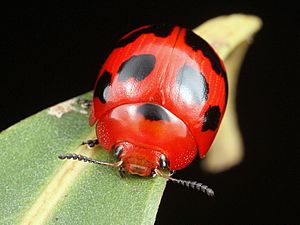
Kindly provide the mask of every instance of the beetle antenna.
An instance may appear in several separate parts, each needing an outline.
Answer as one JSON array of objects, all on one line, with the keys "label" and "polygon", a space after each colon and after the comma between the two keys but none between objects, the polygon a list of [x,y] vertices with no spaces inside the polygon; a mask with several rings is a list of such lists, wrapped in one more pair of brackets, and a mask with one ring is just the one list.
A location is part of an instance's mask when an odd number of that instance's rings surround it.
[{"label": "beetle antenna", "polygon": [[202,183],[195,181],[183,180],[174,178],[169,175],[166,175],[162,173],[162,172],[157,169],[155,169],[155,173],[159,176],[164,178],[168,180],[168,181],[172,181],[174,183],[179,184],[183,186],[185,186],[189,188],[195,189],[199,191],[201,191],[207,195],[211,197],[215,196],[214,195],[214,191],[206,185]]},{"label": "beetle antenna", "polygon": [[74,154],[67,153],[69,154],[63,154],[58,156],[58,158],[62,160],[67,159],[71,159],[86,162],[99,165],[102,165],[114,167],[120,167],[122,165],[123,161],[119,161],[115,163],[111,163],[99,161],[79,154]]}]

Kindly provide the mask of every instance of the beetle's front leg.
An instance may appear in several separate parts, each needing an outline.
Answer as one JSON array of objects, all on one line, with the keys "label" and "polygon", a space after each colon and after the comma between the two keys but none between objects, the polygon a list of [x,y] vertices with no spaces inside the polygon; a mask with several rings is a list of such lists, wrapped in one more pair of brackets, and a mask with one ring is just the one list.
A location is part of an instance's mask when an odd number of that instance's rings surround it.
[{"label": "beetle's front leg", "polygon": [[94,140],[90,140],[84,141],[80,144],[83,145],[87,145],[89,149],[90,148],[91,149],[92,148],[99,144],[99,143],[98,139],[92,139]]}]

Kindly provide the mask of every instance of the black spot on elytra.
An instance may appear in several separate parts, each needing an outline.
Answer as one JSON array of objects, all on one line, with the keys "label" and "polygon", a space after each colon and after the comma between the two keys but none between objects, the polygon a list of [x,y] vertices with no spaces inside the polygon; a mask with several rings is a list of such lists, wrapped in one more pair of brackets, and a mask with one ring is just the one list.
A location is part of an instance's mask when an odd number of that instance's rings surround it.
[{"label": "black spot on elytra", "polygon": [[224,77],[225,87],[225,101],[227,105],[228,97],[228,82],[227,77]]},{"label": "black spot on elytra", "polygon": [[111,84],[111,73],[107,72],[109,71],[104,71],[100,78],[98,80],[95,89],[94,93],[94,97],[98,97],[99,99],[102,103],[106,103],[107,101],[108,95],[108,91],[109,87]]},{"label": "black spot on elytra", "polygon": [[194,51],[201,50],[204,55],[205,56],[210,60],[213,70],[219,75],[225,78],[226,80],[226,72],[223,68],[221,62],[219,58],[215,52],[209,44],[203,39],[197,35],[193,32],[189,30],[187,30],[185,36],[185,40],[186,44],[190,46]]},{"label": "black spot on elytra", "polygon": [[208,110],[205,113],[204,119],[203,122],[202,131],[205,131],[210,130],[215,131],[217,128],[218,127],[221,115],[221,114],[219,106],[210,106]]},{"label": "black spot on elytra", "polygon": [[164,109],[164,108],[158,105],[147,103],[138,107],[138,108],[137,112],[143,115],[146,120],[155,121],[162,120],[166,121],[170,121],[169,117],[167,113]]},{"label": "black spot on elytra", "polygon": [[125,38],[121,39],[116,45],[116,48],[123,47],[130,43],[134,42],[137,38],[143,34],[147,34],[152,33],[156,36],[159,37],[165,37],[169,36],[172,31],[174,27],[173,25],[162,24],[160,25],[151,25],[144,28],[140,29],[135,32],[132,33]]},{"label": "black spot on elytra", "polygon": [[148,54],[143,54],[141,55],[133,56],[126,61],[122,63],[119,69],[118,74],[118,80],[121,81],[126,81],[131,77],[138,81],[140,81],[144,79],[150,74],[153,69],[155,65],[156,59],[154,55]]},{"label": "black spot on elytra", "polygon": [[192,67],[185,65],[181,67],[177,73],[176,80],[176,82],[179,88],[179,92],[181,97],[185,102],[190,103],[192,99],[193,100],[200,104],[207,100],[208,96],[209,88],[208,84],[205,78],[201,73],[200,71],[195,71]]}]

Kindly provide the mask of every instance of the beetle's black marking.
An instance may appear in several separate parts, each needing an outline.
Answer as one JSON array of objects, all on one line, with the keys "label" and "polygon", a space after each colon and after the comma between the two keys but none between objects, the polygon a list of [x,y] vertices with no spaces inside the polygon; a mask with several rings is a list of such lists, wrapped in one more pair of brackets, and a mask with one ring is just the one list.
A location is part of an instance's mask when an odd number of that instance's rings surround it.
[{"label": "beetle's black marking", "polygon": [[99,99],[102,103],[106,103],[108,98],[108,90],[111,84],[111,73],[107,72],[109,71],[104,71],[104,72],[98,80],[97,84],[96,85],[94,93],[94,97],[98,97]]},{"label": "beetle's black marking", "polygon": [[227,76],[224,77],[225,87],[225,104],[227,104],[228,98],[228,83]]},{"label": "beetle's black marking", "polygon": [[205,113],[204,119],[203,122],[202,130],[203,132],[209,130],[215,131],[217,128],[218,127],[221,115],[220,108],[219,106],[210,106],[208,110]]},{"label": "beetle's black marking", "polygon": [[116,48],[123,47],[130,43],[134,42],[137,38],[143,34],[153,33],[155,36],[160,37],[165,37],[169,36],[172,31],[174,27],[173,25],[162,24],[160,25],[154,25],[148,26],[144,28],[140,29],[135,32],[132,33],[125,38],[121,39],[116,45]]},{"label": "beetle's black marking", "polygon": [[137,112],[143,115],[146,120],[155,121],[162,120],[166,121],[170,121],[168,114],[166,112],[161,106],[153,104],[147,103],[142,105],[138,108]]},{"label": "beetle's black marking", "polygon": [[192,99],[198,103],[198,104],[202,104],[203,102],[207,100],[209,91],[209,86],[204,76],[202,75],[200,71],[195,71],[192,67],[185,65],[179,69],[177,73],[176,80],[176,82],[179,88],[179,93],[183,100],[187,102],[191,102]]},{"label": "beetle's black marking", "polygon": [[151,73],[155,66],[156,59],[154,55],[150,54],[143,54],[139,55],[133,56],[126,61],[122,63],[119,69],[118,74],[118,80],[121,81],[126,81],[131,77],[138,81],[140,81],[144,79]]},{"label": "beetle's black marking", "polygon": [[213,70],[219,75],[225,78],[226,76],[226,72],[223,68],[221,62],[219,58],[215,52],[209,44],[203,39],[197,35],[193,32],[189,30],[187,30],[185,36],[185,40],[186,44],[190,46],[194,51],[201,50],[204,55],[205,56],[210,60]]}]

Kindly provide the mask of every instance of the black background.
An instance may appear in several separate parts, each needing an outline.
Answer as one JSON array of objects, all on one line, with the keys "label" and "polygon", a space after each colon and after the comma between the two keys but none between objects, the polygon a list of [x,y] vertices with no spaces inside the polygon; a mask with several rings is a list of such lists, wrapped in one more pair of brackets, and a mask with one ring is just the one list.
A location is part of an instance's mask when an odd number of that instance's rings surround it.
[{"label": "black background", "polygon": [[176,177],[187,179],[201,180],[213,187],[217,195],[212,199],[200,193],[175,185],[169,184],[164,194],[157,218],[157,224],[297,224],[297,219],[299,182],[298,171],[295,166],[296,152],[299,151],[297,127],[297,117],[298,103],[296,99],[299,88],[297,90],[299,72],[299,22],[296,18],[296,6],[286,1],[282,2],[272,1],[268,3],[261,1],[196,1],[186,0],[181,2],[159,1],[119,2],[109,1],[93,4],[64,4],[60,3],[25,5],[16,4],[11,6],[2,7],[4,18],[2,19],[1,50],[4,57],[1,73],[1,130],[49,106],[91,90],[98,71],[101,65],[118,39],[127,32],[144,24],[170,23],[192,28],[215,16],[240,12],[258,15],[263,19],[264,25],[247,54],[241,72],[238,88],[237,107],[241,129],[245,141],[246,153],[243,163],[228,171],[215,175],[205,173],[198,168],[199,160],[197,160],[188,168],[177,173]]}]

